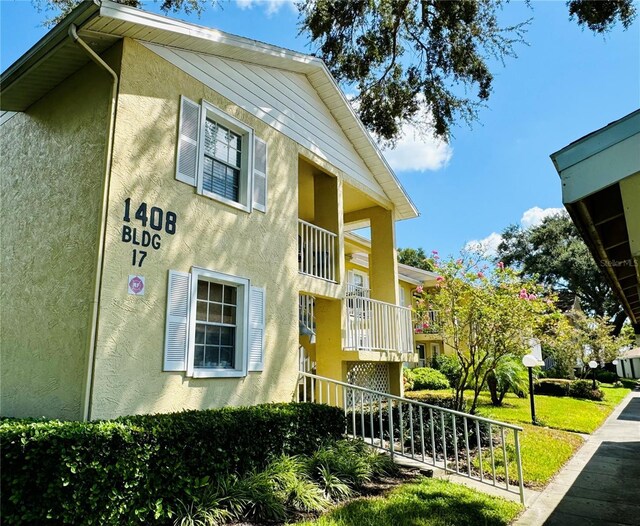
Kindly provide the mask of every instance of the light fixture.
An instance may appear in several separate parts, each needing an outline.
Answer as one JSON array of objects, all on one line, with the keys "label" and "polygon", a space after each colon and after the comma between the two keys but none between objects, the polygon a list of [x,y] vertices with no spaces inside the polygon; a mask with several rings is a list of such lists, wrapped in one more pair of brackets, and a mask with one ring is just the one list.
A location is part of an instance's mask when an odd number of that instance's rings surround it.
[{"label": "light fixture", "polygon": [[532,374],[533,367],[537,366],[541,363],[536,356],[532,354],[528,354],[523,357],[522,360],[523,365],[528,368],[529,380],[530,401],[531,411],[532,424],[536,425],[535,405],[534,398],[533,372]]},{"label": "light fixture", "polygon": [[592,370],[593,375],[592,380],[592,389],[596,391],[596,384],[595,369],[596,369],[598,365],[596,361],[592,360],[588,363],[589,366]]}]

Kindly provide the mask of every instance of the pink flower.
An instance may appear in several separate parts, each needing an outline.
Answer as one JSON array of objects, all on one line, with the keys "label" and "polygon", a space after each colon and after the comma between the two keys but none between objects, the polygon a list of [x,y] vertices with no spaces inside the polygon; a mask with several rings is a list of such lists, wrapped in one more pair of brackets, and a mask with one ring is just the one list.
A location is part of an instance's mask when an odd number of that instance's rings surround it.
[{"label": "pink flower", "polygon": [[423,332],[421,328],[417,328],[413,331],[417,334],[421,334]]},{"label": "pink flower", "polygon": [[461,259],[457,259],[456,261],[456,265],[460,266],[461,265],[463,264],[463,260]]},{"label": "pink flower", "polygon": [[519,296],[521,299],[528,299],[528,294],[525,288],[521,289]]},{"label": "pink flower", "polygon": [[423,293],[423,287],[420,285],[419,284],[416,288],[416,293],[420,294]]},{"label": "pink flower", "polygon": [[444,277],[440,276],[439,275],[436,279],[437,282],[442,282],[444,281]]},{"label": "pink flower", "polygon": [[537,299],[537,295],[533,294],[530,294],[527,299],[529,300],[533,300]]},{"label": "pink flower", "polygon": [[505,266],[503,262],[501,260],[498,264],[498,267],[501,271],[504,270]]},{"label": "pink flower", "polygon": [[434,255],[438,255],[438,251],[436,250],[432,250],[432,254]]},{"label": "pink flower", "polygon": [[427,327],[428,329],[430,325],[429,324],[429,323],[426,322],[422,324],[422,327],[426,329]]},{"label": "pink flower", "polygon": [[478,278],[484,278],[484,274],[482,272],[478,272],[477,274]]}]

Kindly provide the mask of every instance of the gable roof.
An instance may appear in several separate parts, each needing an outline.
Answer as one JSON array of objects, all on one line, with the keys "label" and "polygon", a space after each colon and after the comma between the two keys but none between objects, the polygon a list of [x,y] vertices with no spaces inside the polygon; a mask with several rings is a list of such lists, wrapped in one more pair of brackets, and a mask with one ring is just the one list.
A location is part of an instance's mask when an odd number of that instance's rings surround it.
[{"label": "gable roof", "polygon": [[384,191],[394,205],[397,219],[418,217],[418,211],[373,140],[356,115],[323,61],[315,57],[279,47],[143,11],[107,0],[83,2],[0,76],[0,110],[23,111],[88,62],[89,58],[67,35],[71,26],[76,25],[78,34],[99,54],[125,36],[144,42],[210,54],[227,58],[304,74]]}]

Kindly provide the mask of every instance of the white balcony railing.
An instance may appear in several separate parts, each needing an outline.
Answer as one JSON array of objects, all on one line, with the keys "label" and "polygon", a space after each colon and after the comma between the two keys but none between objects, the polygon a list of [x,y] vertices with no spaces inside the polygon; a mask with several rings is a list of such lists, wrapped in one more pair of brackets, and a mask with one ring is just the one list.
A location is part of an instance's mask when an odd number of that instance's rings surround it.
[{"label": "white balcony railing", "polygon": [[421,319],[414,322],[414,330],[416,334],[436,334],[440,332],[439,321],[439,315],[438,311],[429,310],[431,311],[427,311]]},{"label": "white balcony railing", "polygon": [[315,320],[315,300],[313,296],[300,294],[299,297],[299,318],[300,334],[308,335],[310,337],[315,335],[315,329],[316,325]]},{"label": "white balcony railing", "polygon": [[299,219],[298,222],[298,252],[299,272],[305,274],[335,282],[336,280],[336,258],[337,248],[336,244],[337,238],[336,234],[312,224]]},{"label": "white balcony railing", "polygon": [[413,353],[412,309],[376,300],[371,299],[360,294],[358,287],[349,286],[345,300],[345,336],[343,348],[347,350],[382,351],[389,351],[407,353]]}]

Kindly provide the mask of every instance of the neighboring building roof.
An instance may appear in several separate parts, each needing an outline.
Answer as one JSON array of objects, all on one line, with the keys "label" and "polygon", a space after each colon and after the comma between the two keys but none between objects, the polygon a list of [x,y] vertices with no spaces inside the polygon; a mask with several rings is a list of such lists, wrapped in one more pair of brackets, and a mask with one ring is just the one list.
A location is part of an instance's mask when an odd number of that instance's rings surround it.
[{"label": "neighboring building roof", "polygon": [[640,347],[636,347],[636,348],[631,349],[621,354],[620,358],[626,359],[639,358],[640,358]]},{"label": "neighboring building roof", "polygon": [[[430,284],[434,284],[438,274],[433,272],[428,271],[400,263],[398,263],[398,279],[414,285],[421,285],[425,283]],[[345,239],[350,241],[367,249],[370,249],[372,243],[368,239],[352,232],[345,232]],[[369,268],[369,255],[365,252],[355,252],[350,255],[352,263],[365,268]]]},{"label": "neighboring building roof", "polygon": [[0,110],[23,111],[89,61],[88,57],[77,45],[73,44],[67,34],[72,25],[77,26],[79,35],[99,54],[125,36],[144,42],[204,53],[304,74],[371,172],[394,206],[397,220],[418,217],[418,211],[380,151],[360,121],[325,65],[320,59],[283,48],[146,12],[106,0],[84,1],[0,76]]},{"label": "neighboring building roof", "polygon": [[595,261],[621,302],[632,323],[640,326],[640,109],[574,142],[550,156],[562,181],[563,202],[577,228],[592,254]]}]

